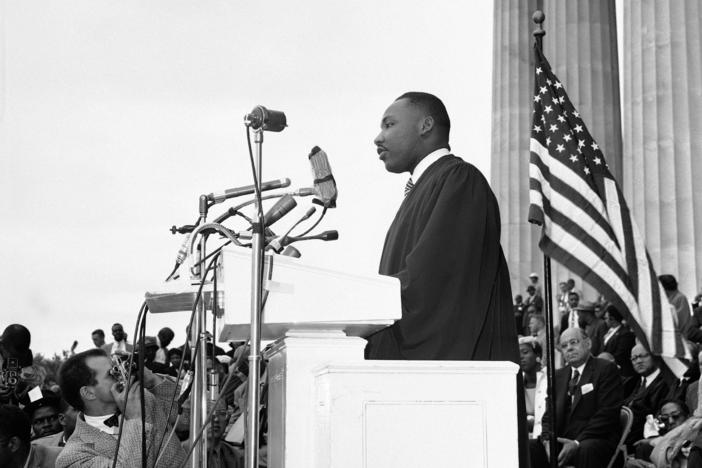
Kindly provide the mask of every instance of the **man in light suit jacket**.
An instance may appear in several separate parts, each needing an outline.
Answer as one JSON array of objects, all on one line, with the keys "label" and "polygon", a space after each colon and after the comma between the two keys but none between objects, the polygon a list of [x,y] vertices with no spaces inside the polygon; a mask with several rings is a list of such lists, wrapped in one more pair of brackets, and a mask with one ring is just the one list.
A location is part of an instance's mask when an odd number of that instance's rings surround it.
[{"label": "man in light suit jacket", "polygon": [[[116,451],[119,428],[114,422],[123,425],[116,466],[125,468],[141,466],[142,428],[139,383],[131,385],[127,399],[127,388],[121,388],[111,375],[112,361],[101,349],[92,349],[70,357],[62,366],[59,372],[60,386],[65,399],[75,408],[81,410],[77,418],[75,429],[56,462],[56,468],[73,467],[111,467]],[[168,436],[177,411],[171,411],[171,420],[166,421],[172,398],[176,389],[175,383],[144,369],[143,385],[146,390],[145,399],[147,461],[148,465],[153,467],[164,438]],[[162,446],[163,453],[156,467],[179,466],[185,459],[185,452],[175,436]],[[124,417],[114,418],[118,409]]]},{"label": "man in light suit jacket", "polygon": [[126,334],[124,331],[123,326],[119,323],[115,323],[111,330],[115,342],[102,345],[101,347],[107,354],[109,356],[116,354],[127,355],[133,352],[133,346],[126,342]]},{"label": "man in light suit jacket", "polygon": [[[613,455],[620,435],[619,421],[620,405],[622,399],[621,382],[616,365],[610,362],[590,356],[591,342],[584,330],[572,327],[561,333],[560,346],[568,365],[556,372],[554,385],[556,420],[553,427],[548,407],[543,418],[543,432],[541,440],[548,441],[548,434],[555,429],[559,445],[558,458],[559,466],[572,465],[578,468],[600,468],[605,467]],[[532,468],[549,467],[546,455],[547,447],[535,440],[532,444]]]}]

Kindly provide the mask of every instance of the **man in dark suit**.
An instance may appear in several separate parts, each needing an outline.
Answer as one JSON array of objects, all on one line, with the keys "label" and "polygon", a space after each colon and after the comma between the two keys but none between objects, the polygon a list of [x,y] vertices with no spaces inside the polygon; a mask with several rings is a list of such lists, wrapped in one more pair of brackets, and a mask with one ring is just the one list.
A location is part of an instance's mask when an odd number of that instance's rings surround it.
[{"label": "man in dark suit", "polygon": [[639,380],[631,393],[623,403],[632,410],[634,418],[631,429],[626,441],[628,447],[633,447],[634,443],[643,438],[643,430],[647,414],[655,415],[669,392],[669,387],[650,352],[642,344],[636,344],[631,351],[631,360],[636,374],[632,379]]},{"label": "man in dark suit", "polygon": [[603,351],[611,354],[619,367],[621,375],[628,377],[634,375],[633,366],[631,360],[631,350],[635,344],[635,336],[627,327],[622,324],[623,316],[613,305],[609,305],[605,310],[604,319],[608,329],[604,336],[604,346]]},{"label": "man in dark suit", "polygon": [[548,408],[543,418],[543,430],[541,440],[546,441],[543,446],[537,439],[531,445],[532,468],[548,468],[548,434],[555,429],[559,445],[558,462],[559,466],[572,465],[578,468],[605,468],[613,455],[620,435],[619,422],[620,403],[622,398],[620,378],[616,367],[613,363],[591,356],[591,342],[584,330],[573,326],[562,333],[560,339],[560,347],[568,365],[556,372],[554,385],[556,419],[554,428],[551,421],[551,416]]}]

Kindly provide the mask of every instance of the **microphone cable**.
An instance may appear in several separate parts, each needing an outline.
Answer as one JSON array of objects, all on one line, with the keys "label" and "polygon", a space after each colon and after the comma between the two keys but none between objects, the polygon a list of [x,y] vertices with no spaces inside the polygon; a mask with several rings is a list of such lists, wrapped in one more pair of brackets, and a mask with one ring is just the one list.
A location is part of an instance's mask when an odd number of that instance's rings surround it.
[{"label": "microphone cable", "polygon": [[[179,415],[182,410],[182,404],[177,397],[178,395],[178,385],[181,378],[185,360],[185,354],[186,348],[184,345],[183,350],[183,355],[177,373],[174,391],[166,418],[166,426],[164,429],[162,438],[157,451],[159,458],[162,450],[168,445],[163,443],[168,429],[168,422],[176,402],[178,399]],[[209,263],[206,268],[203,275],[203,279],[200,283],[191,312],[190,318],[187,329],[191,331],[197,309],[200,300],[203,300],[203,290],[206,277],[213,269],[220,256],[220,251],[216,255]],[[191,362],[191,366],[194,366],[199,352],[201,352],[199,338],[195,344]],[[192,386],[194,380],[192,377],[187,387],[183,394],[184,396]],[[186,345],[189,341],[189,337],[186,337]]]}]

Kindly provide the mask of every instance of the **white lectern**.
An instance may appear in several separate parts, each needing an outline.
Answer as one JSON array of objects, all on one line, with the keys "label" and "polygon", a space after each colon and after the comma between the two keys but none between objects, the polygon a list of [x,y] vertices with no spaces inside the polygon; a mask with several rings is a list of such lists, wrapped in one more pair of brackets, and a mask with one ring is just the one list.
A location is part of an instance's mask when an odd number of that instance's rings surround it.
[{"label": "white lectern", "polygon": [[[518,466],[517,441],[516,364],[504,362],[430,361],[364,361],[365,336],[394,322],[401,316],[399,281],[391,277],[351,275],[307,265],[303,260],[275,255],[267,258],[264,284],[265,304],[262,321],[262,339],[276,340],[265,352],[268,359],[269,407],[268,464],[275,468],[384,467],[430,467],[456,466],[501,468]],[[250,276],[250,251],[232,248],[225,250],[221,281],[223,291],[224,315],[220,341],[248,339]]]}]

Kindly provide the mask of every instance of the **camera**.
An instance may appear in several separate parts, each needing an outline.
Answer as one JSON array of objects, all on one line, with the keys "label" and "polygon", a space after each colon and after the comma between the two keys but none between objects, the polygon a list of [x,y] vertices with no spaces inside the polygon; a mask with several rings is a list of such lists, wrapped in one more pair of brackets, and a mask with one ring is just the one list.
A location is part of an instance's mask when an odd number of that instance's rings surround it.
[{"label": "camera", "polygon": [[117,382],[120,393],[128,383],[131,376],[138,377],[138,368],[137,359],[138,357],[135,353],[131,359],[131,367],[130,364],[130,356],[112,355],[112,366],[109,372],[110,376]]}]

